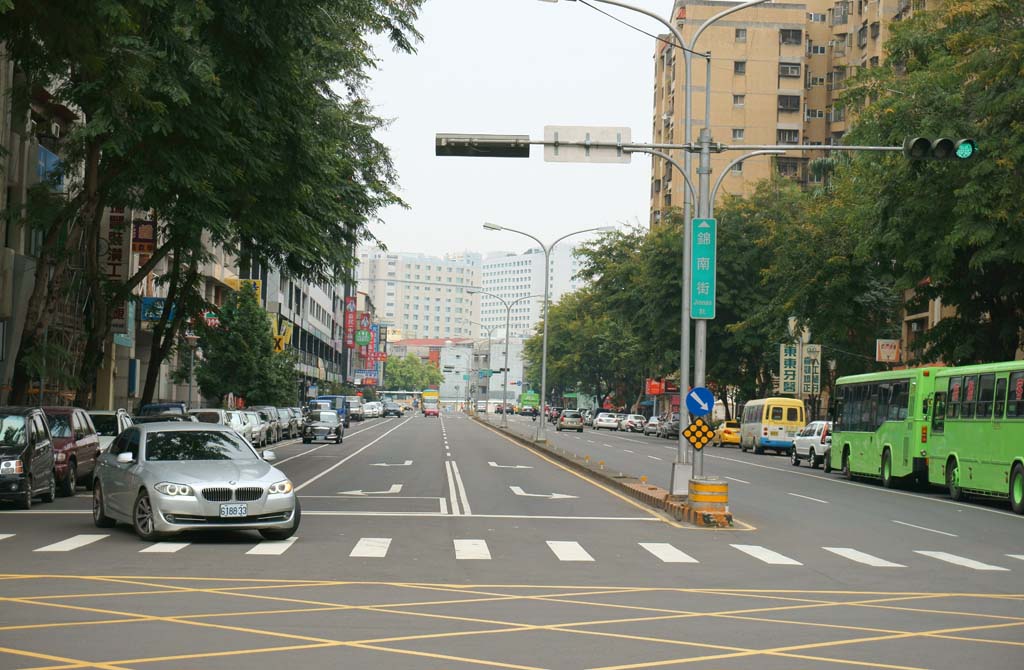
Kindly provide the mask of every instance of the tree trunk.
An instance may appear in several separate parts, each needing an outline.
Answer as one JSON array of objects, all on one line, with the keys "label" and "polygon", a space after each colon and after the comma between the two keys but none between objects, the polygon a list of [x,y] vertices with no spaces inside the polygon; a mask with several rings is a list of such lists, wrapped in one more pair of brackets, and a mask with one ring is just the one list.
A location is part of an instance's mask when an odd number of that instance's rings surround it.
[{"label": "tree trunk", "polygon": [[[159,378],[161,366],[173,344],[176,333],[176,324],[185,310],[175,307],[182,282],[180,252],[175,252],[172,263],[170,283],[161,318],[155,325],[153,332],[146,377],[141,396],[140,404],[144,405],[152,402],[154,391]],[[169,319],[172,308],[175,314],[174,319]]]}]

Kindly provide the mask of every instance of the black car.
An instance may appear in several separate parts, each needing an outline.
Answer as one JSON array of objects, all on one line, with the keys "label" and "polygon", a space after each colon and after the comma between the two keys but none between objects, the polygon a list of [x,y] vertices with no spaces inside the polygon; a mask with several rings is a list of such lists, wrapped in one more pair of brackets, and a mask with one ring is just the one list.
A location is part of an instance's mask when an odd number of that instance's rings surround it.
[{"label": "black car", "polygon": [[20,509],[30,509],[35,496],[39,495],[44,502],[52,502],[56,496],[56,478],[54,470],[55,461],[52,440],[45,414],[40,408],[14,407],[1,407],[0,412],[0,500],[14,501]]},{"label": "black car", "polygon": [[402,416],[402,410],[401,406],[396,403],[389,403],[384,403],[382,416],[385,417],[391,416],[400,417]]},{"label": "black car", "polygon": [[305,445],[317,440],[332,441],[337,444],[341,444],[343,440],[344,426],[337,413],[333,410],[312,411],[307,415],[302,432],[302,440]]}]

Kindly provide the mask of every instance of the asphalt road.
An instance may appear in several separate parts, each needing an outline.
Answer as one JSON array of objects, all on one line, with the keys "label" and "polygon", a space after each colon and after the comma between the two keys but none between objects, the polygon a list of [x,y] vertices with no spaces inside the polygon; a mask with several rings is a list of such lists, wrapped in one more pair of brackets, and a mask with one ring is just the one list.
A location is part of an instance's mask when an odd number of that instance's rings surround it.
[{"label": "asphalt road", "polygon": [[[934,494],[884,489],[789,465],[789,460],[709,448],[705,469],[729,479],[733,512],[741,523],[733,531],[684,527],[459,414],[436,418],[377,419],[351,425],[342,445],[283,443],[273,448],[303,501],[303,524],[293,541],[268,544],[252,533],[189,535],[153,545],[139,541],[127,527],[99,530],[90,523],[88,492],[25,512],[0,507],[0,577],[5,585],[0,610],[0,668],[273,668],[285,662],[297,667],[454,668],[838,668],[844,666],[903,668],[1024,668],[1024,520],[993,504],[954,504]],[[665,486],[673,453],[667,440],[586,429],[583,434],[548,432],[552,443]],[[513,428],[528,434],[534,422],[511,416]]]}]

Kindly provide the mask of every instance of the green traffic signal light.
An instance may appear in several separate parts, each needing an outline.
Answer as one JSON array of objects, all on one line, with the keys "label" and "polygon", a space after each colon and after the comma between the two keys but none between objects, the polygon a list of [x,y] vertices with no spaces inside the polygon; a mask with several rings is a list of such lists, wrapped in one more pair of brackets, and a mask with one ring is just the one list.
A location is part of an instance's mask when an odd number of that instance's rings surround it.
[{"label": "green traffic signal light", "polygon": [[955,154],[958,159],[967,159],[973,157],[977,150],[977,146],[974,140],[968,139],[959,140],[956,145]]},{"label": "green traffic signal light", "polygon": [[972,139],[961,139],[956,141],[946,138],[931,139],[922,137],[914,137],[905,139],[903,146],[903,155],[910,160],[933,160],[968,159],[973,157],[977,152],[977,143]]}]

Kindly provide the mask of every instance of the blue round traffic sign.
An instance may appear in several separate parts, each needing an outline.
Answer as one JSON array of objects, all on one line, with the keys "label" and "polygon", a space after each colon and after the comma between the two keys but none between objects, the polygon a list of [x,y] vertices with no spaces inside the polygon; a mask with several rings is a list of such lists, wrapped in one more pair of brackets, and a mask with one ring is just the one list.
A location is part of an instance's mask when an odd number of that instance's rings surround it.
[{"label": "blue round traffic sign", "polygon": [[695,387],[686,395],[686,406],[690,413],[696,416],[704,416],[710,414],[714,406],[715,401],[713,393],[705,387]]}]

